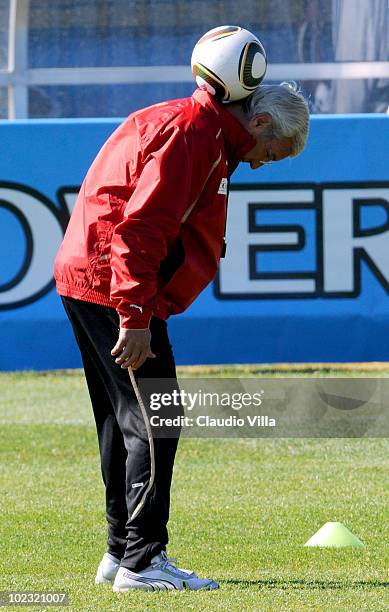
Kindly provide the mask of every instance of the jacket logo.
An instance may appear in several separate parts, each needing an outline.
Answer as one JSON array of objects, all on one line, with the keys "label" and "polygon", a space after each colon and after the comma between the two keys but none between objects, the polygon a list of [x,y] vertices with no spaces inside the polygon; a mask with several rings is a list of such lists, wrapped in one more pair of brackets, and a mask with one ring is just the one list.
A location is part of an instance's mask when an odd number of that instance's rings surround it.
[{"label": "jacket logo", "polygon": [[143,307],[138,305],[133,304],[129,304],[129,307],[138,309],[142,314],[143,312]]},{"label": "jacket logo", "polygon": [[220,184],[219,189],[217,193],[223,195],[227,195],[227,184],[228,186],[227,178],[222,178]]}]

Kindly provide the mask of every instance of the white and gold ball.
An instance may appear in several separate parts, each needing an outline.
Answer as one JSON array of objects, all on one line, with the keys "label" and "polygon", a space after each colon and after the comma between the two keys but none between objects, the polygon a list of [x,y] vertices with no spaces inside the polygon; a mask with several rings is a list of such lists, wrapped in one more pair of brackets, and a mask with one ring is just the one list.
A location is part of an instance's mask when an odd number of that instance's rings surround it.
[{"label": "white and gold ball", "polygon": [[199,87],[216,96],[224,102],[236,101],[247,97],[262,81],[266,73],[267,63],[265,50],[257,37],[247,30],[238,26],[227,25],[215,28],[204,34],[194,47],[191,60],[192,72]]}]

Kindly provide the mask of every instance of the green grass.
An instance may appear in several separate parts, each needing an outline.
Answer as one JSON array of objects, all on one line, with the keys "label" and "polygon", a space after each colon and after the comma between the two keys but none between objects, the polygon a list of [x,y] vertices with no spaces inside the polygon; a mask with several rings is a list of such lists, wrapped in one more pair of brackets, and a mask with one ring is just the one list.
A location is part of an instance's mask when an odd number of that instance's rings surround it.
[{"label": "green grass", "polygon": [[[0,504],[1,520],[0,590],[67,590],[70,597],[69,611],[183,610],[208,611],[219,610],[320,611],[345,610],[388,610],[388,508],[387,499],[389,443],[384,439],[234,439],[210,440],[182,439],[179,446],[173,483],[169,554],[178,557],[180,564],[219,581],[221,589],[214,592],[137,593],[115,594],[106,585],[94,586],[95,569],[105,548],[104,494],[100,478],[97,442],[84,380],[80,372],[0,374]],[[323,523],[330,520],[343,522],[366,543],[365,549],[307,549],[302,545]],[[278,370],[243,369],[242,374],[278,375]],[[300,366],[293,371],[293,375],[313,375],[308,366]],[[361,370],[351,370],[351,374],[361,375]],[[218,374],[232,374],[228,368]]]}]

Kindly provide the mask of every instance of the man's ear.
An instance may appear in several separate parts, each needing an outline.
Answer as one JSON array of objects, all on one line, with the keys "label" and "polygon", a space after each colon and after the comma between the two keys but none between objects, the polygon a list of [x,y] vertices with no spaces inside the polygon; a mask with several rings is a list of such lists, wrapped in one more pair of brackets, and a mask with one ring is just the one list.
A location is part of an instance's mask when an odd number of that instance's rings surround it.
[{"label": "man's ear", "polygon": [[272,123],[272,117],[269,113],[265,112],[254,115],[250,120],[249,123],[252,128],[260,133],[261,132],[271,127]]}]

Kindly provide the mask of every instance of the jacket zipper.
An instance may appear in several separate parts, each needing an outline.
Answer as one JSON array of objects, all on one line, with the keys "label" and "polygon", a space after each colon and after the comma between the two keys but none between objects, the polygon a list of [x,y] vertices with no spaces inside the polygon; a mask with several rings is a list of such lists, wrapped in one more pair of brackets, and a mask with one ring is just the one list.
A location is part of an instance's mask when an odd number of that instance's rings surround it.
[{"label": "jacket zipper", "polygon": [[[188,208],[185,212],[181,220],[181,223],[184,223],[187,219],[192,211],[201,195],[202,191],[198,197]],[[204,184],[203,190],[211,175],[214,171],[220,162],[222,157],[222,155],[221,151],[220,151],[218,159],[213,164]]]}]

